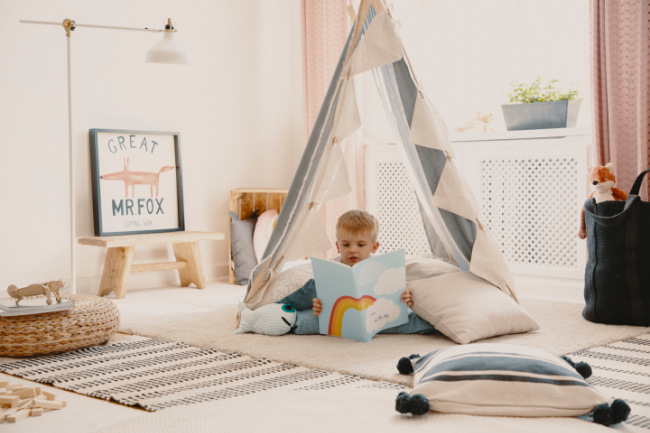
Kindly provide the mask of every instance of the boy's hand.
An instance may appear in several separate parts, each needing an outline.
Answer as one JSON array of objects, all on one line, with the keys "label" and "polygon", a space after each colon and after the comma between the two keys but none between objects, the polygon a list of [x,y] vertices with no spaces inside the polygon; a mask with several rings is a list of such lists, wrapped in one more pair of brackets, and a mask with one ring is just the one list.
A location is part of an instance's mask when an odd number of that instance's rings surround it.
[{"label": "boy's hand", "polygon": [[319,316],[322,310],[322,305],[321,301],[317,298],[314,298],[313,301],[313,312],[314,316]]},{"label": "boy's hand", "polygon": [[414,304],[412,298],[411,293],[409,289],[407,289],[402,293],[401,298],[401,302],[402,302],[406,303],[408,307],[410,307]]}]

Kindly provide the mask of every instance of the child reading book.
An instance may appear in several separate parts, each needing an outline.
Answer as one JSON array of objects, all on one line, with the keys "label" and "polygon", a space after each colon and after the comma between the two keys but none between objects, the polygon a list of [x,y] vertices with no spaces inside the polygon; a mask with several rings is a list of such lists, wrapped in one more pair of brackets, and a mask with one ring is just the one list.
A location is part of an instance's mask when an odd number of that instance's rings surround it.
[{"label": "child reading book", "polygon": [[[359,210],[352,210],[340,215],[336,227],[336,246],[340,256],[334,259],[351,267],[368,258],[377,251],[379,245],[378,240],[379,222],[372,214]],[[278,303],[292,305],[297,311],[295,326],[292,332],[299,334],[319,334],[319,327],[318,316],[322,310],[322,303],[316,296],[316,288],[314,279],[310,279],[302,288],[282,299]],[[433,326],[412,312],[409,312],[409,321],[405,324],[380,331],[380,333],[403,334],[429,334],[437,332]],[[401,296],[401,300],[409,307],[413,305],[410,292],[407,288]]]}]

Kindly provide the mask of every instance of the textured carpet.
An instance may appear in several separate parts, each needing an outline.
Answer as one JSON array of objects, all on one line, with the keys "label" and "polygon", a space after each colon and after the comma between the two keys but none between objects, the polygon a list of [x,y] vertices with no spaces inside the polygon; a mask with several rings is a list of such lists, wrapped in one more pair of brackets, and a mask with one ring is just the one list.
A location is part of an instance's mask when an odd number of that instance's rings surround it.
[{"label": "textured carpet", "polygon": [[[276,337],[253,334],[234,334],[238,300],[244,295],[243,287],[213,283],[204,290],[188,289],[163,289],[129,292],[126,298],[115,301],[121,313],[122,319],[121,331],[134,334],[174,341],[180,341],[194,346],[209,347],[306,367],[360,376],[374,380],[384,380],[408,386],[408,379],[395,371],[395,364],[399,358],[414,353],[427,353],[437,348],[454,345],[452,341],[441,335],[377,335],[368,343],[342,338],[318,335],[303,336],[287,335]],[[557,355],[570,353],[649,332],[649,328],[595,324],[584,320],[581,315],[583,305],[576,303],[556,302],[523,298],[520,303],[537,321],[542,329],[531,333],[504,336],[483,340],[485,342],[500,342],[539,347]]]}]

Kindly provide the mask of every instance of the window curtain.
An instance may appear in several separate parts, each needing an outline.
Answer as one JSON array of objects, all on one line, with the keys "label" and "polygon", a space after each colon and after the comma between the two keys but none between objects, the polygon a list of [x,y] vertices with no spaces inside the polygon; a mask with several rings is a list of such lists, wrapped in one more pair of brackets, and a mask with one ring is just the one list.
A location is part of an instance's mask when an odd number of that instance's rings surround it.
[{"label": "window curtain", "polygon": [[[648,101],[650,87],[648,79],[650,43],[650,0],[591,0],[590,7],[592,50],[592,85],[594,117],[594,163],[600,165],[610,162],[614,163],[617,186],[627,192],[631,187],[638,173],[650,167],[650,144],[649,125],[650,121]],[[647,181],[640,195],[643,199],[648,200]]]},{"label": "window curtain", "polygon": [[[301,0],[303,39],[304,107],[306,126],[306,140],[308,138],[321,106],[333,74],[347,39],[352,23],[348,8],[352,5],[350,0]],[[359,130],[345,141],[344,153],[349,174],[352,190],[350,194],[322,205],[321,216],[333,247],[335,239],[335,222],[341,214],[351,208],[364,208],[363,161],[363,148]],[[333,256],[337,254],[334,248],[322,256]]]}]

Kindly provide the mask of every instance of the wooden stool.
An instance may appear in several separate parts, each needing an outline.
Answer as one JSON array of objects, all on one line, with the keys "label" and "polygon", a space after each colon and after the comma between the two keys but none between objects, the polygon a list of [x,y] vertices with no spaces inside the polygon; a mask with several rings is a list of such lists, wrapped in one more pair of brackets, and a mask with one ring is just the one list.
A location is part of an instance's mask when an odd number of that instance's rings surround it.
[{"label": "wooden stool", "polygon": [[[130,272],[139,272],[178,269],[181,286],[187,286],[192,282],[200,289],[205,288],[205,281],[198,242],[204,240],[222,240],[226,237],[223,233],[205,232],[191,232],[180,231],[172,232],[118,236],[84,237],[78,239],[79,244],[104,247],[108,248],[106,255],[102,278],[100,283],[99,296],[103,296],[114,291],[117,298],[123,298],[126,294],[126,281]],[[135,246],[142,245],[165,244],[173,244],[176,261],[168,262],[144,264],[132,264]]]}]

